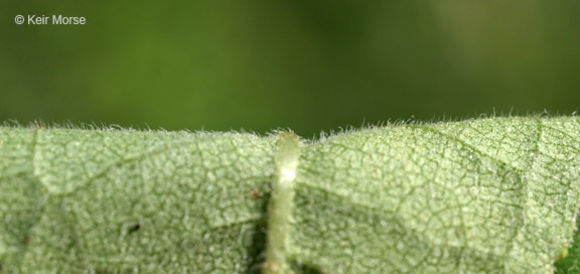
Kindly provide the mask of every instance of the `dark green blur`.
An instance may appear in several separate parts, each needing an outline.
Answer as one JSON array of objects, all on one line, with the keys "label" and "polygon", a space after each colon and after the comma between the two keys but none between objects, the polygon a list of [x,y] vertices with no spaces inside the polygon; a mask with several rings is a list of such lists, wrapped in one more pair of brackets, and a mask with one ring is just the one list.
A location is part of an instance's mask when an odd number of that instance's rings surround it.
[{"label": "dark green blur", "polygon": [[[0,6],[0,120],[14,119],[24,123],[37,119],[47,122],[114,124],[144,128],[227,130],[232,129],[263,132],[282,127],[295,129],[300,136],[311,137],[321,131],[391,120],[433,120],[474,117],[482,113],[521,114],[539,113],[546,109],[551,113],[570,114],[580,107],[580,2],[531,0],[511,1],[424,1],[346,1],[265,1],[24,1],[4,0]],[[14,17],[19,14],[86,16],[88,23],[83,26],[35,26],[15,24]]]}]

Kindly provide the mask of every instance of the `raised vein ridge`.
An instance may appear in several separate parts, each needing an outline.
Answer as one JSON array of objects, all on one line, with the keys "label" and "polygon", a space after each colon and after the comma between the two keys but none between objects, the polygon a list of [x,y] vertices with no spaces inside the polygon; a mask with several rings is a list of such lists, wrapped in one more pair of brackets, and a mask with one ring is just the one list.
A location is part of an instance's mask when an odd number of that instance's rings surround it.
[{"label": "raised vein ridge", "polygon": [[277,150],[275,156],[275,175],[272,185],[272,192],[268,206],[268,227],[266,253],[266,261],[263,269],[265,274],[286,273],[290,270],[286,257],[288,253],[290,242],[290,225],[292,213],[294,194],[294,188],[296,173],[300,151],[300,143],[299,139],[294,133],[288,132],[282,132],[277,139]]}]

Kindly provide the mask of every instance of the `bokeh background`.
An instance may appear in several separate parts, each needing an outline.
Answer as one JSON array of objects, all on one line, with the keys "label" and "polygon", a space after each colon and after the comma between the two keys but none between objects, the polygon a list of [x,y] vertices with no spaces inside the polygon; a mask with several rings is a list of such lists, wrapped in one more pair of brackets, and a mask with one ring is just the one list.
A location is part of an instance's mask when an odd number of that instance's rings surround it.
[{"label": "bokeh background", "polygon": [[[305,137],[312,137],[322,131],[383,121],[456,119],[495,113],[524,115],[548,110],[552,114],[571,114],[580,107],[580,1],[515,0],[511,1],[414,0],[396,1],[305,0],[285,1],[25,1],[3,0],[0,8],[0,120],[14,119],[24,123],[37,119],[49,122],[88,122],[145,128],[227,130],[231,129],[264,132],[281,127],[293,129]],[[82,26],[35,26],[14,24],[14,17],[19,14],[85,16],[88,22]]]}]

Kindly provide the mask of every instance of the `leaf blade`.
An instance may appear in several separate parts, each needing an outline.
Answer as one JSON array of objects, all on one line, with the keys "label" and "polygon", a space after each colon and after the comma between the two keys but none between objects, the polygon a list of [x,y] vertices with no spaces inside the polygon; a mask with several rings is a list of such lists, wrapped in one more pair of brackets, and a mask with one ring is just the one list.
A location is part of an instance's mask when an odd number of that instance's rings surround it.
[{"label": "leaf blade", "polygon": [[[393,125],[343,133],[318,142],[305,142],[301,148],[293,184],[294,194],[288,247],[284,256],[294,271],[313,271],[338,273],[383,272],[552,272],[554,263],[571,244],[580,203],[580,124],[577,117],[508,117],[430,124]],[[102,271],[119,272],[244,272],[260,270],[266,243],[269,191],[276,172],[276,138],[233,133],[146,132],[126,130],[27,129],[0,127],[0,217],[6,220],[0,227],[0,264],[6,271],[37,272],[49,271],[64,272]],[[556,264],[560,271],[563,261]],[[571,253],[568,262],[577,255]]]}]

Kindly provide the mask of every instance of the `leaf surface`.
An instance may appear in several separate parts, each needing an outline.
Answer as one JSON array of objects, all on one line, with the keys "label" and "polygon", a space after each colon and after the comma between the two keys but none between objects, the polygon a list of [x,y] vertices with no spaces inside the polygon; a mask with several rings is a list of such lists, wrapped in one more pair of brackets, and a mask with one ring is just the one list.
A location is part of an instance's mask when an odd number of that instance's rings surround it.
[{"label": "leaf surface", "polygon": [[[280,146],[282,135],[262,137],[237,133],[198,133],[153,131],[54,129],[0,127],[0,233],[0,266],[9,273],[157,272],[232,273],[257,272],[266,264],[269,273],[316,271],[327,273],[407,272],[426,273],[496,272],[511,273],[552,273],[556,260],[576,250],[572,244],[580,202],[580,123],[577,117],[532,118],[511,117],[428,124],[400,124],[341,133],[318,141],[298,141],[300,145]],[[566,271],[578,256],[569,254],[568,258],[556,263],[559,271]]]}]

